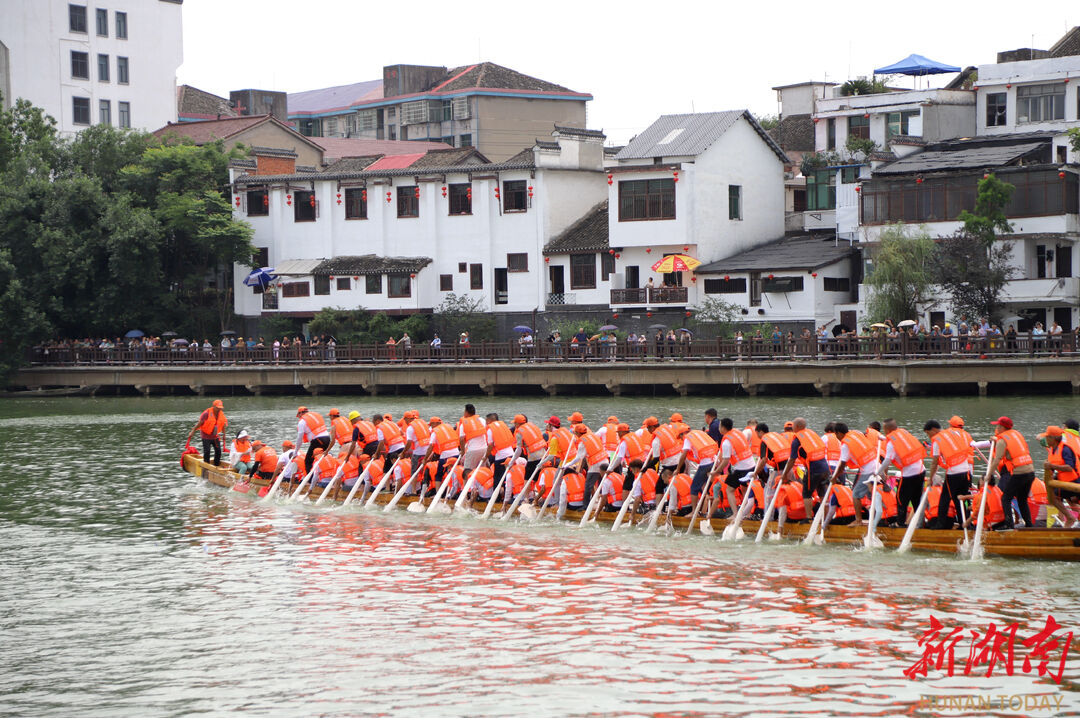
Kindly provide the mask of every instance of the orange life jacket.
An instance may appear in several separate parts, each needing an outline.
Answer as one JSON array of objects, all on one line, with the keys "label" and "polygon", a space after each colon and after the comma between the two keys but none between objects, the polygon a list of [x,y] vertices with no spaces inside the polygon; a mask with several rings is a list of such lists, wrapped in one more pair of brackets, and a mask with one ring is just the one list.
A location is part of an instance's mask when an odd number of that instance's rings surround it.
[{"label": "orange life jacket", "polygon": [[609,504],[613,505],[621,501],[623,493],[622,488],[622,477],[614,473],[608,473],[605,479],[610,489],[604,494]]},{"label": "orange life jacket", "polygon": [[[930,517],[937,517],[940,498],[942,494],[942,486],[933,486],[927,490],[927,507],[924,515]],[[948,517],[956,517],[955,504],[949,500]]]},{"label": "orange life jacket", "polygon": [[632,432],[628,432],[622,438],[622,443],[626,445],[623,462],[627,464],[636,459],[640,460],[644,463],[647,453],[651,450],[651,446],[646,446],[638,436]]},{"label": "orange life jacket", "polygon": [[836,500],[836,509],[834,515],[837,518],[843,518],[855,515],[855,511],[853,495],[851,488],[840,484],[833,484],[832,489],[831,496]]},{"label": "orange life jacket", "polygon": [[607,460],[608,454],[603,441],[592,431],[588,431],[579,437],[579,441],[584,445],[586,462],[589,467],[595,466]]},{"label": "orange life jacket", "polygon": [[489,466],[481,466],[474,471],[474,484],[479,485],[484,492],[490,492],[493,488],[494,484],[493,477],[493,469]]},{"label": "orange life jacket", "polygon": [[608,453],[616,450],[620,441],[619,435],[617,429],[618,423],[609,422],[605,424],[606,428],[604,436],[604,443]]},{"label": "orange life jacket", "polygon": [[264,445],[255,453],[254,458],[259,465],[259,471],[265,473],[271,473],[275,471],[277,464],[277,455],[274,449],[270,446]]},{"label": "orange life jacket", "polygon": [[638,474],[638,476],[641,492],[641,498],[643,502],[650,503],[656,501],[656,484],[658,480],[658,475],[654,469],[649,469]]},{"label": "orange life jacket", "polygon": [[864,433],[866,437],[870,440],[875,449],[878,453],[879,458],[884,457],[884,445],[883,436],[880,431],[869,426]]},{"label": "orange life jacket", "polygon": [[382,431],[384,437],[385,449],[403,442],[402,434],[400,429],[395,423],[383,420],[376,428]]},{"label": "orange life jacket", "polygon": [[307,473],[305,458],[305,455],[297,453],[292,460],[292,463],[296,465],[299,478],[303,478]]},{"label": "orange life jacket", "polygon": [[458,434],[453,428],[443,423],[439,423],[433,428],[431,439],[435,447],[435,452],[441,455],[442,453],[459,448],[460,442]]},{"label": "orange life jacket", "polygon": [[331,426],[335,437],[335,441],[340,445],[351,442],[352,432],[352,425],[345,417],[337,416],[331,420]]},{"label": "orange life jacket", "polygon": [[569,430],[564,428],[559,428],[550,432],[550,437],[556,439],[556,449],[554,455],[564,462],[567,457],[572,439],[572,436]]},{"label": "orange life jacket", "polygon": [[974,448],[972,445],[973,438],[965,429],[958,427],[951,427],[950,430],[956,433],[960,436],[964,446],[966,447],[967,459],[967,463],[973,463],[974,455]]},{"label": "orange life jacket", "polygon": [[[1048,463],[1062,465],[1066,465],[1062,455],[1063,453],[1063,448],[1067,445],[1063,437],[1054,449],[1048,449]],[[1080,478],[1075,465],[1067,470],[1056,470],[1056,479],[1065,482],[1073,482]],[[1074,451],[1074,458],[1080,458]]]},{"label": "orange life jacket", "polygon": [[346,480],[358,477],[360,472],[360,464],[359,455],[354,452],[345,462],[345,467],[342,474],[342,479]]},{"label": "orange life jacket", "polygon": [[511,487],[511,493],[514,497],[521,492],[524,486],[526,480],[525,471],[525,464],[515,463],[507,472],[507,476],[505,480],[509,482]]},{"label": "orange life jacket", "polygon": [[807,462],[811,462],[826,459],[827,453],[825,442],[815,432],[808,428],[806,428],[796,433],[795,437],[799,439],[800,443],[800,449],[805,455]]},{"label": "orange life jacket", "polygon": [[220,411],[216,418],[214,415],[212,407],[203,412],[199,429],[204,436],[214,436],[223,430],[227,424],[227,420],[224,411]]},{"label": "orange life jacket", "polygon": [[841,443],[834,433],[828,432],[820,437],[825,441],[826,447],[826,460],[832,463],[838,463],[840,459],[841,449]]},{"label": "orange life jacket", "polygon": [[580,473],[568,471],[563,474],[563,482],[566,488],[568,503],[580,503],[584,501],[585,479]]},{"label": "orange life jacket", "polygon": [[355,427],[359,429],[361,441],[364,445],[378,441],[377,440],[376,428],[374,424],[368,421],[360,420],[355,423]]},{"label": "orange life jacket", "polygon": [[324,454],[322,458],[318,463],[318,479],[327,479],[333,477],[337,470],[339,463],[337,459],[331,455]]},{"label": "orange life jacket", "polygon": [[691,494],[692,478],[687,474],[682,473],[674,475],[671,479],[677,493],[677,507],[681,509],[691,505],[692,501]]},{"label": "orange life jacket", "polygon": [[749,483],[749,488],[754,494],[755,505],[757,510],[765,510],[764,488],[761,482],[758,478],[754,478]]},{"label": "orange life jacket", "polygon": [[755,430],[751,430],[751,436],[749,440],[752,455],[756,457],[760,456],[760,448],[762,440]]},{"label": "orange life jacket", "polygon": [[459,427],[463,429],[463,436],[467,442],[485,434],[486,432],[486,426],[483,420],[479,416],[474,415],[467,417],[463,417],[459,422]]},{"label": "orange life jacket", "polygon": [[853,430],[847,433],[841,442],[848,447],[848,451],[851,456],[850,464],[860,470],[878,459],[878,447],[871,442],[870,438],[860,432]]},{"label": "orange life jacket", "polygon": [[1022,434],[1013,428],[1001,433],[997,438],[1004,441],[1007,449],[1005,458],[1001,460],[1001,465],[1013,475],[1018,468],[1023,473],[1030,473],[1033,462],[1029,452],[1027,444]]},{"label": "orange life jacket", "polygon": [[724,434],[721,440],[721,444],[726,441],[731,447],[732,456],[730,458],[731,463],[736,463],[753,457],[751,445],[740,430],[732,430]]},{"label": "orange life jacket", "polygon": [[1037,515],[1039,511],[1039,507],[1048,504],[1046,486],[1042,479],[1036,478],[1033,482],[1029,492],[1028,503],[1029,501],[1029,508],[1033,517]]},{"label": "orange life jacket", "polygon": [[325,422],[322,416],[316,412],[310,411],[303,413],[300,418],[307,426],[310,433],[315,437],[326,430]]},{"label": "orange life jacket", "polygon": [[515,434],[521,436],[525,452],[532,454],[542,451],[547,447],[547,441],[544,439],[543,434],[539,428],[530,422],[526,422],[516,427]]},{"label": "orange life jacket", "polygon": [[413,430],[415,441],[412,453],[421,453],[418,449],[423,449],[428,448],[431,431],[429,425],[419,419],[414,419],[409,425]]},{"label": "orange life jacket", "polygon": [[891,463],[898,469],[920,462],[925,458],[926,453],[924,445],[904,428],[898,428],[887,434],[886,441],[893,446],[893,451],[896,457]]},{"label": "orange life jacket", "polygon": [[[699,430],[692,430],[686,434],[685,439],[689,441],[690,447],[689,455],[699,464],[705,464],[712,463],[719,452],[719,447],[716,443],[706,432]],[[744,439],[743,444],[749,455],[749,448]],[[730,432],[733,433],[740,433],[741,439],[741,432]]]},{"label": "orange life jacket", "polygon": [[[881,497],[882,515],[882,520],[888,519],[897,515],[898,503],[897,497],[895,491],[884,491],[880,482],[875,489],[875,493]],[[869,510],[871,506],[871,499],[868,495],[860,500],[863,507]]]},{"label": "orange life jacket", "polygon": [[236,439],[234,442],[234,450],[240,455],[237,461],[246,463],[250,462],[252,457],[250,449],[251,449],[251,442],[249,438],[242,439]]},{"label": "orange life jacket", "polygon": [[775,432],[769,432],[762,437],[762,441],[768,449],[771,454],[771,458],[767,459],[768,465],[776,469],[780,468],[790,457],[791,445],[791,440],[788,435]]},{"label": "orange life jacket", "polygon": [[662,461],[680,456],[682,449],[682,444],[678,439],[674,432],[668,424],[657,428],[653,437],[660,440],[660,458]]},{"label": "orange life jacket", "polygon": [[[985,526],[1003,521],[1005,517],[1004,507],[1002,501],[1002,492],[997,486],[990,486],[988,494],[988,503],[985,511],[983,525]],[[978,516],[983,495],[983,491],[980,490],[973,493],[971,509],[973,515]]]},{"label": "orange life jacket", "polygon": [[952,430],[941,430],[933,437],[932,442],[938,446],[939,460],[945,466],[946,471],[959,465],[968,462],[968,455],[967,450],[970,446],[965,446],[962,435]]},{"label": "orange life jacket", "polygon": [[401,481],[407,481],[412,474],[412,462],[410,458],[403,458],[405,457],[399,459],[394,471],[397,477],[401,479]]},{"label": "orange life jacket", "polygon": [[536,482],[539,488],[537,490],[545,500],[550,496],[558,470],[553,467],[546,467],[541,470]]},{"label": "orange life jacket", "polygon": [[794,520],[801,520],[807,518],[801,483],[796,482],[791,482],[780,486],[781,493],[777,496],[777,508],[784,506],[787,508],[787,518]]},{"label": "orange life jacket", "polygon": [[497,420],[487,425],[487,430],[491,432],[493,447],[493,455],[498,452],[515,446],[515,440],[509,428],[504,422]]}]

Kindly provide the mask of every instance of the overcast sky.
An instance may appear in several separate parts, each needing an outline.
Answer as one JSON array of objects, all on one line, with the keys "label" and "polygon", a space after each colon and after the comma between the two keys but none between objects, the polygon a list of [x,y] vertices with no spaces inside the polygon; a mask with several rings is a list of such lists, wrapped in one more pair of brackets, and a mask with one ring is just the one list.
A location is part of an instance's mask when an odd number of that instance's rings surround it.
[{"label": "overcast sky", "polygon": [[[1080,3],[1073,0],[965,3],[951,1],[883,3],[789,2],[640,2],[636,0],[547,3],[476,0],[462,4],[421,1],[380,3],[344,0],[188,0],[184,4],[184,61],[177,80],[226,97],[231,89],[254,88],[292,92],[380,78],[384,64],[420,64],[453,67],[486,60],[595,96],[588,106],[588,127],[606,130],[610,143],[622,144],[661,114],[746,108],[758,114],[777,113],[775,86],[810,80],[844,81],[915,53],[959,67],[995,62],[996,51],[1031,46],[1047,49],[1073,24],[1080,24]],[[931,77],[931,86],[941,86],[954,75]]]}]

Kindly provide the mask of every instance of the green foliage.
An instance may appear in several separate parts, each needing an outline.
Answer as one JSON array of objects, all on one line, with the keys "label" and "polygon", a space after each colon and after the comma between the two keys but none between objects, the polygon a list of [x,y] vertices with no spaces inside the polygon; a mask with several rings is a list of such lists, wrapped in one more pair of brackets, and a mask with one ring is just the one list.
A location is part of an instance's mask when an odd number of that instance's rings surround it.
[{"label": "green foliage", "polygon": [[48,336],[50,327],[43,313],[32,303],[25,301],[26,287],[20,278],[20,273],[12,262],[10,251],[0,248],[0,379],[21,365],[27,348]]},{"label": "green foliage", "polygon": [[917,316],[919,306],[929,299],[934,276],[935,243],[923,229],[913,234],[902,222],[882,230],[877,248],[872,258],[872,268],[867,273],[865,284],[871,289],[866,303],[870,324],[888,319],[899,321]]},{"label": "green foliage", "polygon": [[994,243],[998,235],[1011,233],[1012,227],[1008,221],[1004,211],[1011,197],[1014,186],[997,178],[995,174],[990,174],[978,182],[978,190],[974,214],[963,209],[958,218],[963,224],[963,232],[967,234],[981,239],[988,248]]},{"label": "green foliage", "polygon": [[867,138],[861,138],[854,135],[849,135],[845,143],[846,149],[853,154],[857,153],[861,153],[865,158],[878,149],[878,145],[871,139]]},{"label": "green foliage", "polygon": [[259,335],[264,337],[267,341],[271,342],[275,339],[280,339],[286,337],[294,337],[301,334],[301,323],[298,319],[284,315],[278,314],[269,314],[264,316],[260,319],[259,326]]},{"label": "green foliage", "polygon": [[231,317],[231,289],[227,277],[234,261],[250,263],[254,255],[251,226],[233,219],[227,195],[229,154],[220,144],[163,146],[146,133],[100,126],[89,127],[72,140],[57,137],[52,119],[22,100],[12,108],[0,114],[0,249],[7,265],[19,268],[16,276],[0,268],[0,297],[13,297],[13,285],[25,306],[9,315],[25,318],[28,327],[20,335],[43,339],[57,337],[117,336],[134,327],[155,335],[170,328],[186,336],[215,336]]},{"label": "green foliage", "polygon": [[383,312],[373,313],[363,309],[348,310],[340,308],[325,308],[318,312],[308,325],[308,331],[311,336],[332,335],[338,343],[385,343],[389,338],[400,339],[403,332],[407,332],[414,342],[426,340],[430,336],[428,318],[422,315],[412,315],[405,318],[391,317]]},{"label": "green foliage", "polygon": [[849,80],[840,86],[839,93],[842,96],[849,96],[875,94],[883,93],[889,91],[887,84],[889,77],[887,76],[867,78],[864,75],[856,78]]},{"label": "green foliage", "polygon": [[468,331],[472,342],[495,339],[495,318],[485,307],[482,299],[476,299],[450,292],[436,308],[432,317],[432,328],[439,333],[444,342],[455,340],[463,331]]},{"label": "green foliage", "polygon": [[780,122],[780,117],[776,114],[770,114],[766,115],[753,115],[755,119],[762,128],[766,130],[772,130],[779,126]]},{"label": "green foliage", "polygon": [[824,152],[814,152],[805,154],[800,162],[800,170],[804,177],[808,176],[815,171],[831,166],[841,165],[843,161],[838,153],[830,151]]},{"label": "green foliage", "polygon": [[1066,133],[1068,136],[1071,147],[1074,153],[1080,153],[1080,127],[1069,128]]},{"label": "green foliage", "polygon": [[741,315],[741,306],[727,302],[716,297],[706,296],[699,304],[691,307],[693,314],[691,322],[697,329],[704,329],[719,336],[729,337],[733,335],[736,327],[736,323]]}]

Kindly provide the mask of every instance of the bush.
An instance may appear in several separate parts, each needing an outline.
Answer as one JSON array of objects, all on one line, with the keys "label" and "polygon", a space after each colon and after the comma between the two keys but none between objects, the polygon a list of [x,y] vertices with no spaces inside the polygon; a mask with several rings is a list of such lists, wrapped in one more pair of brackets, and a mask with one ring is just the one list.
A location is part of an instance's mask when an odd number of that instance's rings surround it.
[{"label": "bush", "polygon": [[403,332],[408,332],[414,341],[423,341],[429,337],[429,326],[427,317],[420,315],[411,315],[403,318],[391,317],[383,312],[373,313],[363,309],[348,310],[340,308],[325,308],[315,315],[308,326],[309,333],[313,336],[325,335],[334,337],[335,341],[341,344],[360,343],[385,343],[391,336],[398,340]]},{"label": "bush", "polygon": [[476,299],[450,292],[435,310],[432,317],[433,329],[439,332],[444,342],[455,341],[462,332],[468,331],[472,342],[491,340],[495,334],[495,320],[493,315],[485,309],[483,299]]}]

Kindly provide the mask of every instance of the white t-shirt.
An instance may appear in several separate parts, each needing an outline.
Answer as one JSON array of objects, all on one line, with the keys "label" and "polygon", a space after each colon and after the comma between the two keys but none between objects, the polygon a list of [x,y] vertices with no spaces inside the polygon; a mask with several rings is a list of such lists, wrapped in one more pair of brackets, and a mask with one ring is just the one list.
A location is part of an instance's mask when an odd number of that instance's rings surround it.
[{"label": "white t-shirt", "polygon": [[[465,453],[481,451],[486,453],[487,439],[484,433],[483,433],[467,441],[465,445]],[[460,425],[458,430],[459,436],[464,438],[465,434],[464,425]]]},{"label": "white t-shirt", "polygon": [[[921,460],[901,467],[901,477],[907,477],[914,476],[924,471],[924,466]],[[880,465],[887,468],[893,460],[897,458],[894,446],[892,442],[887,441],[886,449],[884,459]]]},{"label": "white t-shirt", "polygon": [[419,443],[417,436],[411,423],[406,429],[405,436],[406,440],[413,442],[413,449],[412,453],[415,455],[421,455],[426,454],[430,441],[430,433],[427,439],[423,444]]},{"label": "white t-shirt", "polygon": [[[404,441],[399,438],[399,440],[392,444],[388,444],[385,448],[386,452],[393,452],[404,448]],[[386,438],[381,428],[377,428],[376,434],[379,441],[386,441]]]},{"label": "white t-shirt", "polygon": [[[494,457],[496,461],[508,458],[514,454],[515,446],[511,445],[495,452]],[[493,445],[494,443],[492,432],[490,428],[486,430],[486,443]]]},{"label": "white t-shirt", "polygon": [[608,474],[601,482],[599,490],[604,497],[606,497],[609,504],[617,507],[622,505],[622,500],[615,498],[622,495],[622,480],[620,476]]},{"label": "white t-shirt", "polygon": [[[858,470],[860,475],[867,475],[878,472],[879,464],[878,459],[876,458],[865,466]],[[849,465],[853,462],[853,458],[847,444],[841,443],[840,462],[844,462]]]}]

